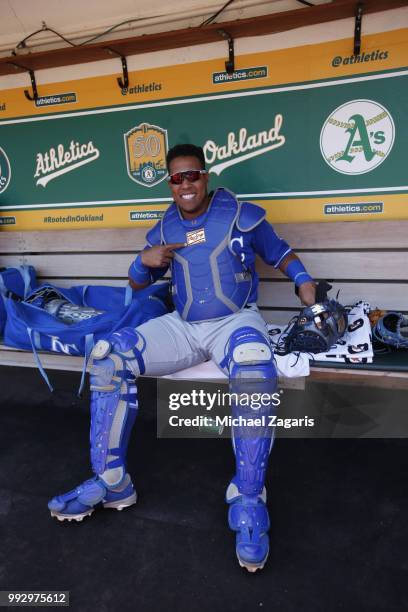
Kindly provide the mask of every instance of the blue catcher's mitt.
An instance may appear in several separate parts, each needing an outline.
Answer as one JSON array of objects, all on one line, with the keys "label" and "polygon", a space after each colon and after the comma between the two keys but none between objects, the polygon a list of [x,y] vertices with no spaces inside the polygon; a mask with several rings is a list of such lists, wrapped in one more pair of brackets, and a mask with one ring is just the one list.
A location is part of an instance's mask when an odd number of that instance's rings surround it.
[{"label": "blue catcher's mitt", "polygon": [[296,318],[285,339],[285,348],[286,352],[292,352],[296,351],[314,353],[327,352],[345,332],[347,328],[348,318],[345,308],[339,303],[332,299],[326,299],[325,301],[303,308],[300,313]]},{"label": "blue catcher's mitt", "polygon": [[408,349],[408,318],[397,312],[388,312],[378,320],[372,331],[375,339],[383,344],[396,348],[403,348]]}]

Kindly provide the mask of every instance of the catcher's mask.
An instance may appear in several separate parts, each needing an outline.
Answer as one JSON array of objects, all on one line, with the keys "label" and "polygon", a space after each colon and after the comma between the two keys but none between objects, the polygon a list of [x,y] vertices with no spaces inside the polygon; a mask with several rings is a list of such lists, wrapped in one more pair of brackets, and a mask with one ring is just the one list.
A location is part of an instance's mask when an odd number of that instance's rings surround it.
[{"label": "catcher's mask", "polygon": [[345,332],[347,328],[348,320],[347,312],[341,304],[334,300],[326,300],[326,301],[309,306],[302,310],[290,329],[285,339],[285,348],[286,352],[305,352],[314,353],[327,352]]}]

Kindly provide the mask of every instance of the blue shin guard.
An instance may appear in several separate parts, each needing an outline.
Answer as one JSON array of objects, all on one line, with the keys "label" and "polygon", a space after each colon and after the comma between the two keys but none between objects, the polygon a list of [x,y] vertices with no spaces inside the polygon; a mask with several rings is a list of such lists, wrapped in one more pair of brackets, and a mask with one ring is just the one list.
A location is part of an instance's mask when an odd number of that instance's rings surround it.
[{"label": "blue shin guard", "polygon": [[49,503],[50,514],[61,520],[81,520],[92,513],[96,506],[121,509],[136,503],[136,493],[130,478],[126,471],[126,453],[130,435],[138,410],[136,382],[135,376],[144,372],[144,364],[142,355],[144,348],[144,339],[132,328],[126,328],[113,334],[108,341],[102,340],[96,344],[92,353],[91,379],[91,418],[90,439],[92,468],[96,476],[67,493],[53,498]]},{"label": "blue shin guard", "polygon": [[252,572],[263,568],[269,554],[269,539],[267,533],[270,527],[269,517],[266,505],[266,490],[264,485],[269,455],[273,444],[273,431],[269,424],[269,417],[274,413],[274,404],[276,400],[277,374],[270,345],[262,334],[256,328],[240,328],[231,336],[228,347],[230,382],[230,390],[234,399],[232,408],[233,416],[232,439],[236,462],[236,473],[226,492],[226,500],[229,505],[228,522],[231,529],[236,532],[236,553],[241,566]]}]

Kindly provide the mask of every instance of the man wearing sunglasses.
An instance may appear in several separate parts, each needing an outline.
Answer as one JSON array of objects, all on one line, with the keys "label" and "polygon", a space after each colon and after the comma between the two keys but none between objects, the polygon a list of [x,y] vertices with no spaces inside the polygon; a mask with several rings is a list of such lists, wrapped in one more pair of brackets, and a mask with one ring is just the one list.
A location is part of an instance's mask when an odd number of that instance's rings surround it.
[{"label": "man wearing sunglasses", "polygon": [[[315,302],[315,284],[287,243],[276,235],[262,208],[248,202],[239,203],[233,193],[222,188],[208,194],[209,178],[202,149],[193,145],[176,145],[167,155],[168,183],[174,200],[161,220],[147,234],[147,245],[129,268],[129,281],[133,289],[139,290],[160,278],[171,268],[174,312],[147,322],[136,329],[126,328],[97,343],[92,353],[91,380],[91,461],[95,477],[70,492],[52,499],[49,505],[52,515],[61,520],[80,520],[92,513],[96,505],[121,509],[135,503],[136,495],[129,475],[126,471],[126,449],[137,410],[136,377],[141,374],[163,376],[212,359],[229,378],[231,391],[238,397],[247,390],[273,395],[276,388],[277,374],[265,323],[256,306],[258,278],[255,268],[255,255],[279,269],[295,282],[302,303],[309,306]],[[232,427],[233,448],[236,458],[236,472],[227,489],[226,500],[229,505],[228,525],[236,534],[236,552],[240,565],[253,572],[264,567],[269,551],[269,518],[266,506],[265,478],[268,458],[273,442],[272,427],[264,426],[247,434],[245,427]],[[243,408],[239,399],[232,408],[234,415],[253,414],[252,406]],[[272,414],[270,404],[255,416]]]}]

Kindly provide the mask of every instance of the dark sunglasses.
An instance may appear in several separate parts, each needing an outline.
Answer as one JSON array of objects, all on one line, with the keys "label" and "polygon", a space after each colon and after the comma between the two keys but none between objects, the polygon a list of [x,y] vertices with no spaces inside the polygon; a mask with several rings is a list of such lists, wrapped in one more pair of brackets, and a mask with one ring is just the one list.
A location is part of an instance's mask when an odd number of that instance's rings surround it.
[{"label": "dark sunglasses", "polygon": [[203,174],[207,174],[207,170],[186,170],[188,171],[178,172],[173,174],[168,177],[168,182],[175,185],[179,185],[183,183],[184,179],[187,179],[188,182],[194,182],[198,181]]}]

